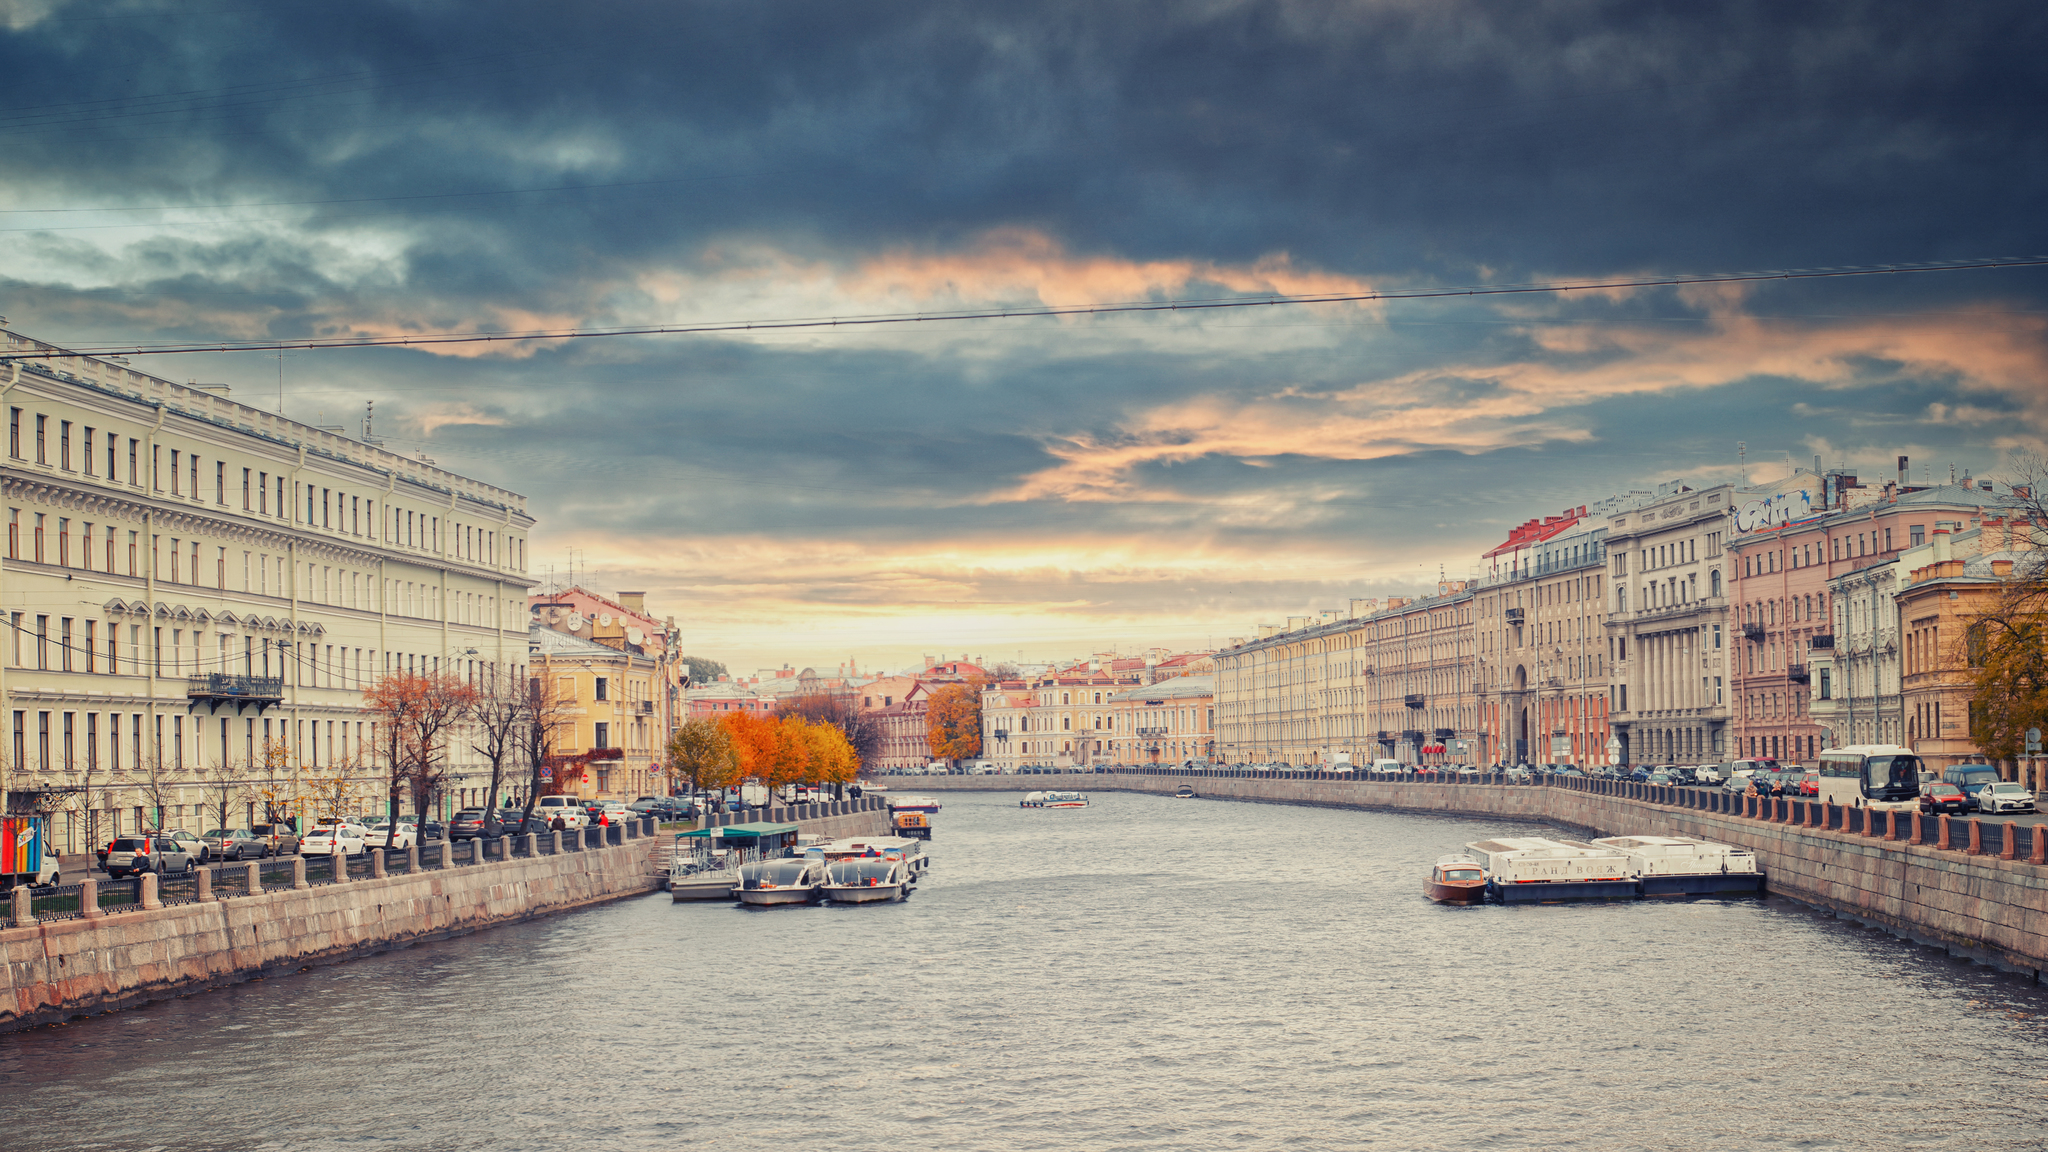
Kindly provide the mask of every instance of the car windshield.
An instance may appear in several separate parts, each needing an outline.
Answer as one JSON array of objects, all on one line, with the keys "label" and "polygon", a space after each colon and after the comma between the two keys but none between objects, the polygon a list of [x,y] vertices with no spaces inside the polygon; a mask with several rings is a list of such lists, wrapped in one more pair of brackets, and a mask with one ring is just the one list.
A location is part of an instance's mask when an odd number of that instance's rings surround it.
[{"label": "car windshield", "polygon": [[2003,782],[1990,785],[1989,790],[1996,794],[2020,794],[2026,790],[2019,783]]},{"label": "car windshield", "polygon": [[136,851],[147,847],[147,840],[138,838],[117,838],[112,842],[111,851]]}]

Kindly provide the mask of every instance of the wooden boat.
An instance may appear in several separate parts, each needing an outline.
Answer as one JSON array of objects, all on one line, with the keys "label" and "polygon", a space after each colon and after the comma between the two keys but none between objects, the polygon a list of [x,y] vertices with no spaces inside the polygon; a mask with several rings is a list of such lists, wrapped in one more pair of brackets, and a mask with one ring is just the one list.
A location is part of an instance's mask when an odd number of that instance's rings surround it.
[{"label": "wooden boat", "polygon": [[1479,861],[1468,855],[1448,855],[1436,861],[1425,887],[1426,894],[1431,900],[1443,903],[1482,903],[1486,896],[1487,878]]}]

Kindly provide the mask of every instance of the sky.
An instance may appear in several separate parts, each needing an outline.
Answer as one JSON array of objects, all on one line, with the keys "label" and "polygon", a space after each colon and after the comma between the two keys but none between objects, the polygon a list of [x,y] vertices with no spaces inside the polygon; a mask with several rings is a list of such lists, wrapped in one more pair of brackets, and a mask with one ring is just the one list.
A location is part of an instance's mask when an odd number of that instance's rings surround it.
[{"label": "sky", "polygon": [[[496,3],[264,0],[0,0],[0,312],[15,331],[73,346],[507,333],[1463,289],[2042,256],[2047,202],[2048,10],[2037,4],[1508,2],[1174,3]],[[786,664],[902,668],[927,655],[1026,661],[1221,644],[1271,622],[1463,576],[1518,522],[1667,481],[1763,480],[1814,460],[1884,478],[1904,453],[1917,473],[1993,475],[2048,436],[2048,269],[2036,268],[473,344],[139,357],[135,366],[313,421],[358,427],[368,401],[387,445],[529,496],[535,575],[647,593],[693,651],[743,671]]]}]

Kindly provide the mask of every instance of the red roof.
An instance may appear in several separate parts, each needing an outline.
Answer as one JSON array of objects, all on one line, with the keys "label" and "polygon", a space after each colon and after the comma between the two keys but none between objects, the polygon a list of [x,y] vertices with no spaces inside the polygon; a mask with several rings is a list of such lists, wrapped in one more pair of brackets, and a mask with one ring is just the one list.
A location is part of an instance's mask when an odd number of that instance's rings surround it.
[{"label": "red roof", "polygon": [[1582,508],[1567,509],[1563,516],[1534,518],[1512,530],[1504,543],[1483,554],[1483,558],[1490,558],[1510,552],[1522,550],[1560,535],[1578,523],[1586,511]]}]

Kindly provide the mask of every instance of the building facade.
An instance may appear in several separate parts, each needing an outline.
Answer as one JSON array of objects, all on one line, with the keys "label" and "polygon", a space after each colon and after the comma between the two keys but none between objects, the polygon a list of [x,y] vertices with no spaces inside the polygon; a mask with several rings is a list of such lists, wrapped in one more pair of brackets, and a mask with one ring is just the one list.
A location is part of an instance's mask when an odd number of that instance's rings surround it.
[{"label": "building facade", "polygon": [[1609,517],[1634,499],[1615,496],[1594,506],[1581,506],[1522,524],[1485,557],[1490,570],[1476,591],[1474,610],[1475,680],[1479,714],[1476,760],[1482,764],[1557,763],[1584,765],[1603,763],[1610,754],[1609,678],[1605,541]]},{"label": "building facade", "polygon": [[530,677],[550,689],[558,721],[553,727],[552,742],[559,764],[550,767],[543,793],[574,795],[589,799],[629,801],[644,795],[666,795],[662,764],[668,732],[660,702],[665,695],[664,661],[535,624],[530,631]]},{"label": "building facade", "polygon": [[1605,542],[1608,576],[1613,590],[1606,622],[1606,655],[1611,668],[1610,719],[1620,764],[1690,764],[1727,759],[1729,742],[1728,659],[1731,643],[1726,549],[1733,485],[1697,489],[1672,481],[1644,500],[1610,514]]},{"label": "building facade", "polygon": [[1212,762],[1216,754],[1215,674],[1198,674],[1177,677],[1109,693],[1104,697],[1111,714],[1108,759],[1118,765],[1154,764],[1200,766]]},{"label": "building facade", "polygon": [[[278,811],[311,814],[313,806],[363,811],[386,791],[362,691],[387,671],[447,672],[479,684],[525,682],[526,537],[533,523],[519,495],[231,400],[226,389],[181,386],[110,359],[77,356],[7,331],[0,372],[10,437],[0,469],[9,533],[0,586],[12,640],[0,669],[9,808],[52,812],[54,842],[66,852],[137,827],[185,828],[249,822]],[[486,773],[463,736],[450,740],[449,794],[474,786]]]}]

